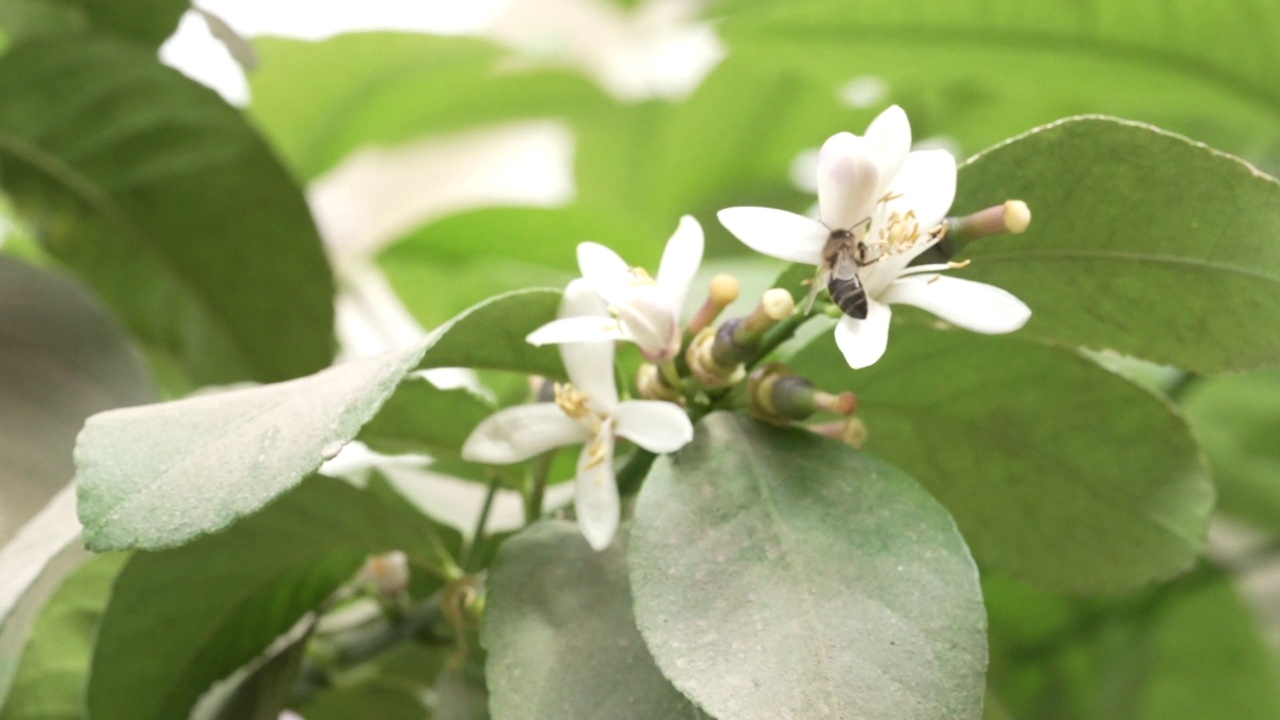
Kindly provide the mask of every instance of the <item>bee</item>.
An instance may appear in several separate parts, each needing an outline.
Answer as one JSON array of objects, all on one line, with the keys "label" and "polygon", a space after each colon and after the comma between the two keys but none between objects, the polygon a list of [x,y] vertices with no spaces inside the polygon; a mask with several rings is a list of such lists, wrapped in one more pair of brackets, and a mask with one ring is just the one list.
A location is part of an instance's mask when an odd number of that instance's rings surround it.
[{"label": "bee", "polygon": [[839,229],[831,231],[822,253],[823,265],[819,273],[819,280],[812,291],[816,294],[817,286],[825,279],[827,290],[836,306],[847,315],[856,319],[866,319],[869,308],[867,292],[858,273],[858,269],[876,262],[880,258],[872,256],[872,252],[867,243],[856,238],[852,230]]}]

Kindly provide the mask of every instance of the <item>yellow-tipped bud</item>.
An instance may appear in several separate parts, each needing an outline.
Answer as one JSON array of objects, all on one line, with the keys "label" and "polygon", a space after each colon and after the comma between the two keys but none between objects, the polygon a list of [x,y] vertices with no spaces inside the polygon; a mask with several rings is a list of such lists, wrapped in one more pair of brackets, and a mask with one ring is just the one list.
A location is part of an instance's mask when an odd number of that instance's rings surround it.
[{"label": "yellow-tipped bud", "polygon": [[1003,206],[1003,222],[1009,233],[1020,234],[1026,231],[1032,219],[1031,211],[1026,203],[1020,200],[1007,200]]},{"label": "yellow-tipped bud", "polygon": [[708,298],[691,319],[688,328],[689,333],[696,335],[711,324],[725,308],[737,300],[740,295],[741,287],[736,277],[724,273],[715,275],[712,279]]}]

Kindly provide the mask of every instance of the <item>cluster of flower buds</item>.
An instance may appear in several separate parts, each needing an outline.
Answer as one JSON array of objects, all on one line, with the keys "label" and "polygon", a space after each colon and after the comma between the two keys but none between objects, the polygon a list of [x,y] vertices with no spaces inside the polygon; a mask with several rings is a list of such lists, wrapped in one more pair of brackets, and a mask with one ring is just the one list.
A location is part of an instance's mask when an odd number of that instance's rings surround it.
[{"label": "cluster of flower buds", "polygon": [[[720,222],[748,246],[769,256],[818,267],[807,304],[798,315],[793,293],[780,287],[766,291],[752,314],[713,324],[742,291],[736,278],[721,274],[712,279],[709,296],[683,329],[680,314],[705,248],[702,228],[693,217],[684,216],[666,246],[656,275],[630,265],[611,249],[595,243],[579,244],[577,258],[582,277],[567,286],[557,319],[530,333],[528,343],[558,344],[570,382],[553,386],[552,400],[504,409],[482,422],[463,445],[464,459],[501,465],[525,460],[561,446],[583,444],[576,475],[575,513],[585,538],[598,550],[609,545],[619,524],[620,500],[613,467],[615,441],[619,436],[652,453],[673,452],[693,439],[690,411],[700,412],[722,406],[747,379],[746,406],[757,417],[777,425],[804,421],[821,412],[841,419],[810,426],[817,432],[860,447],[867,429],[853,414],[857,404],[853,393],[828,394],[780,364],[749,370],[789,336],[821,290],[829,292],[837,322],[834,338],[850,368],[870,366],[886,352],[892,304],[917,305],[955,326],[983,333],[1006,333],[1018,329],[1031,317],[1028,306],[1000,288],[941,274],[968,265],[949,261],[949,249],[987,234],[1024,232],[1031,220],[1027,205],[1016,200],[963,217],[946,217],[955,194],[956,160],[942,149],[910,152],[911,130],[903,111],[895,106],[876,117],[863,136],[840,132],[823,144],[818,169],[819,219],[768,208],[740,207],[720,211]],[[640,400],[620,399],[614,371],[615,342],[635,342],[646,361],[636,377]],[[928,252],[942,255],[946,262],[922,262]]]}]

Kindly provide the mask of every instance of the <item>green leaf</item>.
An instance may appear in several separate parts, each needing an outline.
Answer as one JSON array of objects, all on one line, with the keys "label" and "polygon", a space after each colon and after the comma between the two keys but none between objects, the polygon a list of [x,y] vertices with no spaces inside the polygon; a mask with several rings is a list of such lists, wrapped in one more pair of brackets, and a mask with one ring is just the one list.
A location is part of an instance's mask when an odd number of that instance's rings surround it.
[{"label": "green leaf", "polygon": [[197,536],[222,529],[241,516],[254,512],[310,474],[358,433],[423,355],[423,343],[405,350],[354,360],[311,376],[282,383],[213,393],[162,404],[105,412],[89,419],[76,445],[77,487],[85,545],[95,550],[136,548],[155,549],[176,546]]},{"label": "green leaf", "polygon": [[[1231,576],[1211,568],[1202,568],[1172,584],[1116,604],[1071,603],[998,581],[984,583],[991,613],[992,647],[991,683],[1014,717],[1041,720],[1110,720],[1123,717],[1138,720],[1201,720],[1208,718],[1267,720],[1280,716],[1280,666],[1254,615],[1234,589]],[[1065,621],[1034,634],[1005,620],[1008,614],[1032,617],[1043,609],[1057,616],[1066,608]]]},{"label": "green leaf", "polygon": [[648,652],[632,617],[626,553],[622,541],[599,553],[591,549],[573,522],[545,521],[529,527],[504,543],[490,575],[488,601],[480,639],[489,652],[486,673],[495,720],[559,718],[609,718],[615,720],[666,718],[696,718],[694,707],[662,676]]},{"label": "green leaf", "polygon": [[136,0],[129,2],[118,2],[114,0],[6,0],[0,7],[0,29],[13,38],[19,38],[55,34],[89,34],[109,36],[134,42],[153,50],[157,48],[174,32],[183,13],[190,8],[189,0]]},{"label": "green leaf", "polygon": [[252,115],[273,143],[304,179],[319,176],[362,145],[399,143],[421,135],[463,130],[507,120],[592,112],[605,99],[585,78],[565,71],[504,71],[499,64],[507,54],[501,47],[482,39],[405,33],[379,32],[341,35],[318,43],[276,38],[256,38],[253,43],[261,58],[259,69],[251,75]]},{"label": "green leaf", "polygon": [[5,541],[75,475],[71,455],[76,435],[88,416],[109,408],[152,401],[156,394],[144,363],[111,317],[82,285],[63,275],[0,256],[0,491],[5,499],[0,504],[0,545]]},{"label": "green leaf", "polygon": [[100,629],[89,688],[89,709],[94,720],[163,720],[185,716],[199,696],[216,681],[249,662],[354,574],[367,555],[399,548],[418,564],[438,567],[438,548],[431,539],[439,530],[421,515],[409,515],[341,481],[316,476],[259,514],[226,531],[173,550],[135,554],[118,579]]},{"label": "green leaf", "polygon": [[250,379],[275,381],[307,374],[327,365],[332,357],[333,283],[312,218],[300,190],[239,112],[225,104],[214,92],[157,63],[149,50],[99,39],[78,38],[20,44],[0,58],[0,170],[17,209],[35,228],[48,251],[79,273],[154,352],[181,365],[196,385]]},{"label": "green leaf", "polygon": [[371,420],[408,373],[418,367],[469,367],[563,376],[555,347],[535,348],[524,342],[525,334],[555,317],[560,291],[530,290],[496,297],[469,310],[411,348],[351,361],[298,380],[197,396],[173,402],[102,413],[89,419],[78,439],[76,449],[78,511],[85,526],[84,541],[91,549],[166,548],[225,527],[238,517],[254,512],[307,476],[354,437]]},{"label": "green leaf", "polygon": [[804,431],[772,427],[737,415],[717,412],[700,421],[693,444],[657,462],[638,497],[629,558],[637,624],[664,675],[714,717],[745,720],[787,717],[865,717],[880,720],[981,717],[986,662],[986,621],[975,565],[952,520],[938,503],[905,474],[867,455]]},{"label": "green leaf", "polygon": [[1073,118],[1036,130],[980,154],[963,168],[955,211],[960,214],[1015,198],[1026,200],[1036,217],[1027,233],[986,238],[965,249],[974,264],[960,274],[1010,290],[1032,308],[1033,316],[1022,334],[1056,343],[1107,349],[1203,373],[1248,369],[1280,360],[1280,334],[1271,331],[1280,321],[1280,213],[1280,184],[1235,158],[1150,127],[1106,118]]},{"label": "green leaf", "polygon": [[127,557],[119,553],[96,557],[81,566],[59,587],[41,613],[33,629],[31,640],[22,654],[20,666],[7,702],[0,700],[0,720],[87,720],[84,696],[88,678],[90,659],[99,621],[113,581]]},{"label": "green leaf", "polygon": [[[942,4],[925,0],[801,0],[784,4],[758,0],[722,0],[710,9],[734,55],[807,74],[835,89],[857,76],[882,80],[891,98],[906,105],[920,138],[937,133],[960,141],[968,153],[1028,128],[1072,114],[1099,112],[1151,122],[1280,167],[1280,80],[1274,72],[1273,39],[1280,22],[1280,6],[1234,0],[1172,4],[1158,0],[1084,4],[1070,0],[1048,0],[1031,5],[1013,0],[959,0]],[[866,123],[860,119],[845,128],[859,133]],[[871,99],[877,110],[891,100]]]},{"label": "green leaf", "polygon": [[430,455],[447,454],[456,456],[465,440],[479,423],[496,410],[492,403],[464,388],[442,390],[424,378],[413,378],[402,383],[390,400],[361,431],[358,438],[373,450],[388,454],[418,453]]},{"label": "green leaf", "polygon": [[210,699],[217,689],[203,697],[192,715],[192,720],[279,720],[302,664],[312,628],[311,624],[303,623],[303,631],[297,640],[264,659],[261,663],[229,689],[227,697],[218,697],[218,707],[208,710],[210,714],[202,716],[199,711]]},{"label": "green leaf", "polygon": [[1195,381],[1182,399],[1182,407],[1208,458],[1219,493],[1219,509],[1280,535],[1280,445],[1275,441],[1280,434],[1280,367],[1252,373],[1205,378]]},{"label": "green leaf", "polygon": [[420,363],[419,368],[458,367],[509,371],[558,377],[565,377],[558,350],[553,346],[533,347],[524,340],[527,334],[556,318],[561,294],[560,290],[540,288],[509,292],[490,299],[471,308],[432,333],[429,346]]},{"label": "green leaf", "polygon": [[380,720],[440,720],[428,711],[425,702],[432,678],[439,674],[452,650],[415,643],[404,643],[394,647],[351,673],[352,679],[339,678],[335,684],[296,709],[308,720],[348,720],[365,717]]},{"label": "green leaf", "polygon": [[869,426],[867,449],[910,472],[951,511],[979,561],[1009,575],[1054,590],[1077,593],[1114,593],[1186,570],[1203,548],[1214,493],[1201,455],[1184,420],[1160,397],[1072,352],[1029,343],[1010,336],[984,336],[960,331],[944,332],[899,322],[893,326],[887,354],[878,364],[856,373],[847,368],[829,335],[819,337],[791,360],[795,370],[827,390],[853,389],[859,395],[859,414]]}]

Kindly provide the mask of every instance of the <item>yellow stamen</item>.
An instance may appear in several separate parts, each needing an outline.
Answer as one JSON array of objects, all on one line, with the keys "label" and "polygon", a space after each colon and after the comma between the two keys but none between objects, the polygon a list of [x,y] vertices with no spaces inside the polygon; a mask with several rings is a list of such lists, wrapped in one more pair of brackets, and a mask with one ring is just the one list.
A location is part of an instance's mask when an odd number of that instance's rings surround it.
[{"label": "yellow stamen", "polygon": [[555,383],[554,388],[554,401],[568,416],[574,419],[582,419],[591,415],[588,396],[568,383]]},{"label": "yellow stamen", "polygon": [[632,277],[631,283],[633,287],[644,286],[651,286],[656,284],[650,275],[643,268],[637,267],[633,267],[628,271]]},{"label": "yellow stamen", "polygon": [[947,264],[950,269],[961,269],[966,267],[971,264],[971,260],[967,259],[962,261],[949,261]]}]

